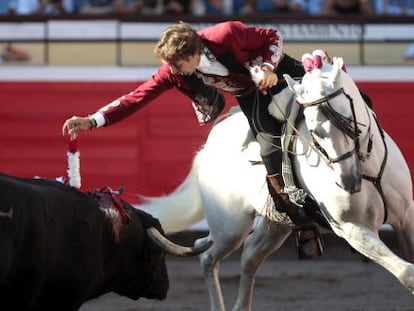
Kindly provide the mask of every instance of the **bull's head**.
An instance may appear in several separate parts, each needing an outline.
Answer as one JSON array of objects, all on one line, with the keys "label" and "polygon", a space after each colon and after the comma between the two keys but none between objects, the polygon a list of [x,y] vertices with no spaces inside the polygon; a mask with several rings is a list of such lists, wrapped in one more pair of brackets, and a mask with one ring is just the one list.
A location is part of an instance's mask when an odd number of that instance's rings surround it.
[{"label": "bull's head", "polygon": [[165,260],[166,253],[177,256],[194,256],[206,251],[212,244],[212,240],[196,247],[187,247],[179,245],[169,240],[165,237],[164,232],[158,220],[141,210],[134,210],[139,213],[142,224],[147,233],[142,250],[135,267],[134,271],[130,271],[136,275],[132,279],[131,283],[124,287],[121,291],[117,291],[118,294],[127,296],[132,299],[136,299],[143,297],[150,299],[157,299],[161,300],[166,298],[169,287],[169,280]]},{"label": "bull's head", "polygon": [[166,298],[169,287],[169,279],[166,264],[165,262],[166,252],[150,239],[146,238],[142,251],[143,251],[139,259],[136,263],[135,272],[136,276],[133,279],[133,284],[130,284],[126,287],[124,292],[118,292],[119,294],[124,295],[132,299],[137,299],[141,297],[149,299],[155,299],[162,300]]}]

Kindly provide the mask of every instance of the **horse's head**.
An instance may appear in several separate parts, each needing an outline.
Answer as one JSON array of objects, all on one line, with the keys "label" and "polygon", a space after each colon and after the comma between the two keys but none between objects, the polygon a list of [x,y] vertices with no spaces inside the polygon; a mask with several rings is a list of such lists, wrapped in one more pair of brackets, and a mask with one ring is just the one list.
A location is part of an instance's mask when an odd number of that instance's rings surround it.
[{"label": "horse's head", "polygon": [[[306,72],[301,82],[296,82],[288,75],[284,75],[290,89],[296,94],[297,102],[304,107],[305,123],[312,137],[313,142],[321,157],[332,167],[335,174],[336,183],[343,189],[351,193],[361,191],[361,175],[359,153],[359,136],[360,132],[356,119],[354,101],[345,91],[351,88],[355,94],[353,82],[343,70],[343,58],[334,58],[332,64],[324,62],[321,56],[306,54],[301,58]],[[353,85],[348,86],[351,82]]]}]

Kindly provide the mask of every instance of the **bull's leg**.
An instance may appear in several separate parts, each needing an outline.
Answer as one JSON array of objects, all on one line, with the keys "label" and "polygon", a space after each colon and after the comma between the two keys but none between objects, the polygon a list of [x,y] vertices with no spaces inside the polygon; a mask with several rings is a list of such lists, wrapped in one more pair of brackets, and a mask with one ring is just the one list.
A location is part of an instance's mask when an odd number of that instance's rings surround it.
[{"label": "bull's leg", "polygon": [[378,234],[365,227],[348,222],[337,225],[332,224],[334,232],[339,236],[347,240],[348,243],[356,250],[383,267],[395,276],[408,290],[414,294],[414,265],[402,259],[392,252],[379,238]]},{"label": "bull's leg", "polygon": [[1,229],[5,230],[1,232],[0,237],[0,243],[2,246],[2,254],[0,257],[0,283],[3,283],[4,280],[7,276],[10,271],[10,267],[12,266],[14,258],[13,257],[13,242],[9,235],[4,233],[7,232],[8,227],[4,226],[2,222],[0,222],[0,224],[3,228]]},{"label": "bull's leg", "polygon": [[232,311],[250,311],[251,309],[253,290],[255,280],[256,272],[267,257],[282,245],[291,232],[291,228],[282,225],[272,224],[262,218],[260,218],[253,232],[249,235],[245,241],[241,261],[241,274],[237,299]]}]

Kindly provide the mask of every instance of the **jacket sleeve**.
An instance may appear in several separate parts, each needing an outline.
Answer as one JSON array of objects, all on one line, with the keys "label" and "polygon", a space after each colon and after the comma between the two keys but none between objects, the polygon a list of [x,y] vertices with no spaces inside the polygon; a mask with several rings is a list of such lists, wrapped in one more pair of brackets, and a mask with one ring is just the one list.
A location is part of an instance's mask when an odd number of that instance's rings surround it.
[{"label": "jacket sleeve", "polygon": [[250,51],[258,63],[253,63],[252,65],[263,63],[271,64],[276,69],[283,55],[283,40],[281,35],[277,29],[254,27],[249,27],[240,22],[234,22],[232,28],[231,26],[232,33],[238,45],[241,49]]},{"label": "jacket sleeve", "polygon": [[215,89],[204,85],[197,86],[189,81],[183,76],[171,74],[169,67],[164,64],[150,79],[140,85],[134,90],[129,93],[122,96],[105,106],[99,109],[98,113],[102,115],[105,120],[105,126],[116,123],[131,115],[146,105],[166,91],[174,87],[187,96],[192,100],[192,105],[196,115],[198,122],[202,125],[210,122],[217,118],[224,108],[225,104],[224,96]]},{"label": "jacket sleeve", "polygon": [[146,105],[166,91],[176,86],[176,82],[167,65],[163,65],[153,76],[143,83],[139,85],[136,89],[122,96],[98,110],[104,117],[106,126],[116,123],[131,115]]}]

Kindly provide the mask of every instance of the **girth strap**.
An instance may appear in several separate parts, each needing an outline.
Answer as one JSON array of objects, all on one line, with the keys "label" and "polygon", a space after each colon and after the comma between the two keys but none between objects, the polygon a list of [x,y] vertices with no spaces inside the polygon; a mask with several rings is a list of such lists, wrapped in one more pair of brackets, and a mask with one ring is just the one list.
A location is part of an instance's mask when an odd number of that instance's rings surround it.
[{"label": "girth strap", "polygon": [[388,216],[388,210],[384,194],[382,188],[381,182],[386,163],[387,163],[388,153],[388,149],[385,140],[385,134],[376,117],[374,115],[374,119],[376,122],[378,129],[380,132],[384,147],[384,157],[379,171],[377,176],[373,177],[374,176],[362,175],[362,178],[367,179],[365,180],[371,181],[376,188],[380,195],[383,201],[384,205],[384,218],[383,223],[386,223]]}]

